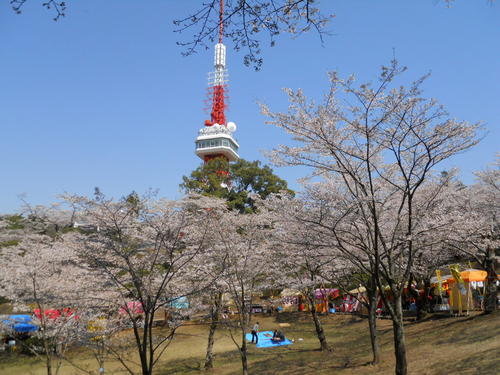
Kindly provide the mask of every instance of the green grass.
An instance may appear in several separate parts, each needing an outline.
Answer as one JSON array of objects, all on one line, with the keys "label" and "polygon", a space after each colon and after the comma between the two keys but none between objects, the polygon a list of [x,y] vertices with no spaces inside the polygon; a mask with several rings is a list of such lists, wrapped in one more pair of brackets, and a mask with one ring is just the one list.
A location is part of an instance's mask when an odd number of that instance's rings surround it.
[{"label": "green grass", "polygon": [[[382,363],[376,366],[370,365],[371,353],[366,319],[344,315],[322,317],[328,341],[335,351],[328,353],[323,353],[317,350],[319,346],[313,326],[307,314],[296,314],[279,315],[279,320],[273,317],[257,317],[263,330],[273,330],[281,320],[290,323],[290,327],[284,329],[286,336],[296,340],[292,346],[262,349],[249,345],[250,374],[286,374],[295,375],[338,374],[345,375],[392,374],[394,370],[394,360],[392,344],[392,328],[390,320],[378,320],[379,333],[382,349]],[[470,317],[438,319],[418,323],[408,322],[406,332],[408,351],[409,373],[423,375],[458,373],[462,375],[473,374],[496,374],[500,364],[500,323],[498,313],[489,316],[477,315]],[[190,325],[181,328],[156,370],[156,375],[199,375],[203,364],[208,330],[207,325]],[[215,367],[209,374],[226,375],[241,373],[240,357],[226,330],[222,329],[216,335],[215,350],[216,354]],[[0,375],[44,375],[43,363],[33,358],[16,356],[9,358],[0,356]],[[88,353],[73,353],[73,360],[90,368],[96,368]],[[107,363],[106,374],[124,374],[115,363]],[[61,371],[63,375],[82,374],[66,364]]]}]

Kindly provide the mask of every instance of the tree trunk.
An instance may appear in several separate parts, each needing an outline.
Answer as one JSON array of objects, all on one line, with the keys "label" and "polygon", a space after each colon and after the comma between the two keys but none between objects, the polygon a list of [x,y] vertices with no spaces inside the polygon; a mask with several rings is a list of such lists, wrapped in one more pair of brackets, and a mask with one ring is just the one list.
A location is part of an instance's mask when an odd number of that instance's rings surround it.
[{"label": "tree trunk", "polygon": [[425,278],[424,281],[424,292],[422,304],[422,309],[424,313],[424,318],[426,314],[431,312],[431,307],[429,295],[431,290],[430,278]]},{"label": "tree trunk", "polygon": [[484,313],[486,314],[491,313],[495,311],[497,307],[497,296],[498,288],[496,284],[498,278],[495,267],[495,251],[492,247],[488,247],[486,253],[486,257],[484,261],[485,269],[487,272],[487,276],[485,292],[484,301]]},{"label": "tree trunk", "polygon": [[142,375],[151,375],[151,373],[150,369],[148,365],[146,350],[147,348],[145,343],[141,349],[140,357],[141,363]]},{"label": "tree trunk", "polygon": [[323,351],[331,351],[331,350],[328,344],[320,321],[316,310],[315,302],[314,298],[309,298],[309,302],[311,307],[310,309],[315,326],[317,336],[320,343],[320,350]]},{"label": "tree trunk", "polygon": [[211,311],[211,322],[209,332],[205,363],[204,366],[205,370],[213,369],[213,363],[214,357],[213,350],[215,333],[219,323],[219,318],[222,302],[222,293],[217,293],[214,297],[212,302]]},{"label": "tree trunk", "polygon": [[150,312],[145,310],[143,317],[143,329],[142,335],[143,339],[140,348],[140,358],[142,371],[142,375],[152,375],[152,370],[153,356],[151,344],[152,336],[152,325],[149,324],[152,323],[152,316]]},{"label": "tree trunk", "polygon": [[422,296],[421,297],[418,288],[416,291],[417,298],[416,299],[416,320],[419,321],[423,319],[427,316],[427,310],[428,308],[426,291],[424,291],[424,295]]},{"label": "tree trunk", "polygon": [[39,308],[42,315],[41,319],[42,335],[42,340],[46,358],[46,363],[47,375],[53,375],[53,349],[49,342],[48,338],[45,336],[46,328],[44,317],[42,310],[39,304]]},{"label": "tree trunk", "polygon": [[242,344],[240,350],[241,359],[242,363],[242,374],[244,375],[248,375],[248,370],[247,351],[247,346],[246,339],[245,330],[243,330],[242,337]]},{"label": "tree trunk", "polygon": [[[416,281],[413,276],[414,275],[410,273],[410,278],[408,282],[408,292],[409,296],[415,300],[416,312],[416,319],[417,321],[422,319],[425,315],[425,303],[424,299],[421,298],[419,292],[418,287],[417,285],[415,290],[412,285],[414,280]],[[425,296],[425,294],[423,298],[427,297]]]},{"label": "tree trunk", "polygon": [[95,355],[98,362],[99,368],[99,374],[104,374],[105,354],[105,348],[104,339],[101,339],[97,341],[97,351]]},{"label": "tree trunk", "polygon": [[407,375],[407,369],[406,350],[402,308],[401,299],[401,295],[399,294],[396,296],[394,296],[394,307],[395,315],[392,320],[393,320],[394,346],[396,361],[396,366],[395,375]]},{"label": "tree trunk", "polygon": [[47,375],[52,375],[52,360],[51,355],[47,353],[46,355],[46,359]]},{"label": "tree trunk", "polygon": [[369,293],[369,301],[368,318],[370,334],[370,339],[372,348],[372,352],[373,356],[372,364],[376,364],[380,362],[380,349],[377,332],[376,325],[376,320],[377,298],[376,293]]}]

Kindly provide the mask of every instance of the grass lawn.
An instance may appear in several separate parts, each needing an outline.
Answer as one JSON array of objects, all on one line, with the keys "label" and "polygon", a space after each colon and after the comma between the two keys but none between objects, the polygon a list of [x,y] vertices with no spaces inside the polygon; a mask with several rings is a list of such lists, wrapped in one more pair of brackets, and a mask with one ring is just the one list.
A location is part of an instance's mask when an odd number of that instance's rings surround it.
[{"label": "grass lawn", "polygon": [[[290,322],[290,327],[283,329],[287,337],[296,340],[293,345],[273,348],[261,349],[251,345],[249,351],[250,374],[272,374],[308,375],[319,374],[393,374],[394,362],[392,347],[392,327],[389,320],[379,320],[378,325],[382,351],[382,363],[376,366],[368,365],[371,358],[367,321],[356,316],[336,315],[322,317],[327,337],[334,351],[330,353],[323,353],[316,350],[319,346],[308,314],[279,314],[279,318],[256,316],[262,330],[271,330],[277,327],[279,322]],[[500,367],[500,314],[487,316],[479,315],[468,317],[429,320],[418,323],[408,322],[406,326],[409,372],[416,375],[457,373],[461,375],[476,374],[498,374]],[[178,374],[189,375],[200,374],[205,354],[208,327],[204,325],[190,325],[181,328],[156,369],[156,375]],[[219,375],[240,374],[241,368],[239,355],[227,332],[219,329],[214,347],[216,354],[215,369],[209,373]],[[41,375],[46,373],[41,361],[25,356],[8,356],[3,353],[0,357],[0,375]],[[96,365],[87,353],[75,352],[72,359],[80,365],[95,369]],[[106,366],[106,374],[125,374],[116,363],[108,362]],[[64,375],[83,374],[66,363],[59,373]]]}]

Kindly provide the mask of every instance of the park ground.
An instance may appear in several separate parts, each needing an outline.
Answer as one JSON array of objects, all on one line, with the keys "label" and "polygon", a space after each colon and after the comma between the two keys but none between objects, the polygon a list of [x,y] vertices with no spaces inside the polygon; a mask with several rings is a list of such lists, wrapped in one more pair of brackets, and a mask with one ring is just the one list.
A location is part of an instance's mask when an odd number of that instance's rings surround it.
[{"label": "park ground", "polygon": [[[314,328],[308,316],[304,312],[274,316],[257,316],[262,330],[271,330],[278,327],[278,323],[290,323],[289,327],[283,329],[288,337],[296,341],[293,345],[273,348],[261,349],[251,345],[249,351],[250,374],[264,375],[269,374],[311,375],[316,374],[362,375],[369,374],[393,374],[394,358],[392,350],[392,328],[390,320],[380,319],[378,325],[382,351],[382,363],[375,366],[369,364],[371,353],[366,319],[348,315],[333,315],[322,317],[327,337],[334,350],[330,353],[323,353],[317,350],[319,345],[314,333]],[[500,314],[474,315],[467,317],[432,317],[422,322],[408,321],[406,327],[409,373],[423,375],[457,373],[463,375],[474,374],[487,375],[500,373]],[[202,369],[206,345],[208,326],[199,324],[191,324],[180,328],[157,369],[156,375],[178,374],[187,375],[203,374]],[[215,368],[207,374],[225,375],[241,373],[239,355],[226,330],[220,329],[217,335],[215,347],[216,355]],[[41,375],[45,373],[42,362],[31,357],[1,354],[0,359],[0,375]],[[72,354],[72,359],[80,366],[91,368],[96,367],[89,354],[80,351]],[[66,375],[84,374],[66,363],[59,374]],[[106,365],[106,374],[126,374],[116,369],[116,364],[109,361]]]}]

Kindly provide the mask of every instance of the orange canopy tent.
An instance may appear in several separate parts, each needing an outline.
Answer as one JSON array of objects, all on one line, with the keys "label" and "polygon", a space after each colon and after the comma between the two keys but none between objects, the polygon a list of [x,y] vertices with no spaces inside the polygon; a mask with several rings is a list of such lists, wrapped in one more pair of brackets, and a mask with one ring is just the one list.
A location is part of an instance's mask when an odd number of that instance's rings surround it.
[{"label": "orange canopy tent", "polygon": [[[461,272],[460,271],[460,275],[464,282],[470,282],[477,281],[475,282],[481,281],[485,281],[485,280],[487,276],[487,272],[482,270],[470,269],[468,269]],[[456,283],[455,278],[451,277],[447,279],[448,284],[449,283]]]},{"label": "orange canopy tent", "polygon": [[464,311],[474,310],[474,301],[472,293],[471,283],[485,282],[487,275],[487,271],[472,269],[468,269],[460,272],[460,277],[463,281],[463,284],[458,284],[454,277],[448,278],[447,281],[450,286],[450,310],[459,312],[460,315]]}]

